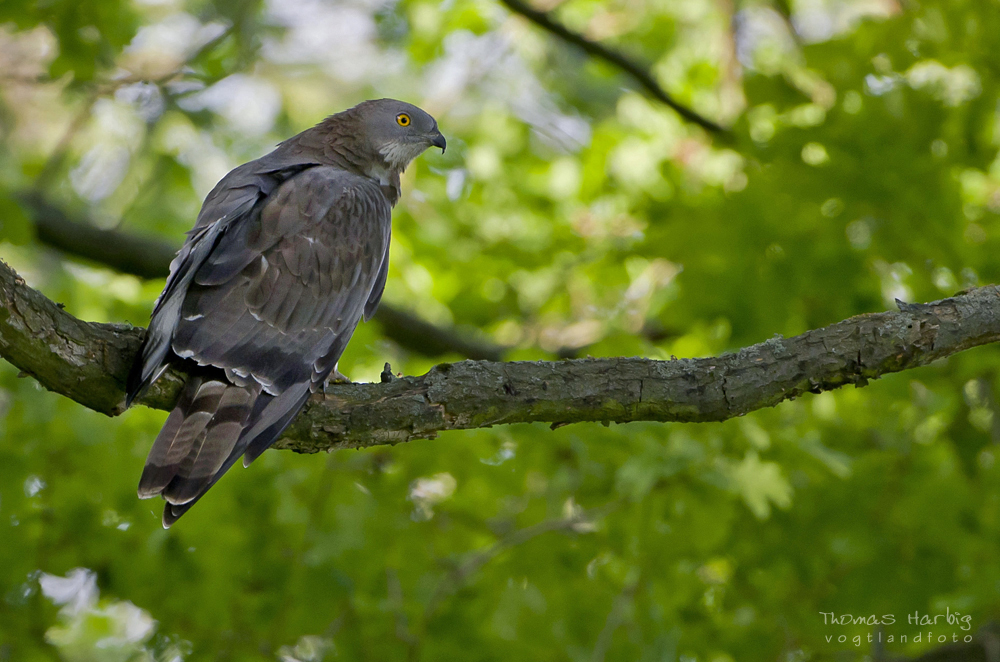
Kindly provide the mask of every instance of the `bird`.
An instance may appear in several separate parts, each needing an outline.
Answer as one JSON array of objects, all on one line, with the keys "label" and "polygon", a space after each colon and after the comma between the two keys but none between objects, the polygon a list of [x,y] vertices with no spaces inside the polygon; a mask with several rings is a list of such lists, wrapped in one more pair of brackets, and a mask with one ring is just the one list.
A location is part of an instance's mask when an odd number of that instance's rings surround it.
[{"label": "bird", "polygon": [[154,305],[150,324],[126,383],[126,406],[132,405],[169,366],[185,376],[179,397],[152,446],[137,487],[140,499],[160,496],[166,501],[161,522],[167,529],[189,510],[241,457],[246,467],[277,440],[311,395],[337,374],[336,365],[361,318],[368,322],[379,305],[388,272],[392,209],[401,196],[400,176],[410,162],[430,147],[447,148],[434,117],[412,104],[392,99],[368,100],[334,115],[279,144],[274,150],[229,172],[206,197],[194,226],[172,262],[165,286]]}]

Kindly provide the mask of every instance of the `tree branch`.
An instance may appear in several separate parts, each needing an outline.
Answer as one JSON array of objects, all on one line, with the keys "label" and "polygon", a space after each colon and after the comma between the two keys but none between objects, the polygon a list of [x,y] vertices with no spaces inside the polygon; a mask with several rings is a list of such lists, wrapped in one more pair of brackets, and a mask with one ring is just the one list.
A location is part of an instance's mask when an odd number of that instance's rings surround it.
[{"label": "tree branch", "polygon": [[[900,304],[901,311],[862,315],[788,339],[777,337],[720,357],[663,361],[638,358],[616,358],[506,363],[471,361],[438,365],[423,376],[393,379],[381,384],[330,385],[326,394],[315,394],[277,446],[303,452],[396,443],[416,438],[432,438],[444,430],[467,429],[522,422],[547,422],[556,426],[585,421],[615,422],[646,421],[722,421],[811,392],[815,393],[851,384],[860,387],[883,374],[911,369],[968,349],[1000,340],[1000,286],[987,286],[929,304]],[[144,331],[124,325],[94,324],[78,320],[28,286],[7,266],[0,262],[0,355],[49,389],[110,416],[122,413],[125,380]],[[177,395],[182,376],[168,371],[140,401],[147,406],[169,410]]]},{"label": "tree branch", "polygon": [[620,52],[596,42],[570,30],[550,17],[548,13],[538,10],[519,0],[501,0],[510,10],[526,18],[545,30],[578,47],[590,55],[603,60],[627,73],[654,98],[671,108],[687,121],[694,123],[713,133],[727,133],[727,129],[697,113],[676,101],[653,77],[647,68],[632,60]]},{"label": "tree branch", "polygon": [[[168,243],[154,238],[142,237],[115,230],[102,230],[87,222],[73,219],[62,209],[53,205],[36,193],[19,194],[19,199],[30,212],[34,220],[37,238],[42,243],[71,255],[100,263],[118,271],[146,279],[165,278],[177,249]],[[382,328],[385,335],[404,348],[431,357],[454,353],[473,359],[498,361],[502,359],[508,348],[460,333],[453,329],[437,326],[407,311],[382,302],[374,319]]]},{"label": "tree branch", "polygon": [[[119,414],[123,409],[122,395],[129,368],[140,346],[143,330],[124,325],[87,323],[67,314],[62,308],[25,284],[24,280],[5,264],[0,261],[0,355],[27,375],[35,377],[47,389],[66,396],[91,409],[108,414]],[[168,407],[181,383],[171,378],[168,382],[165,396],[155,397],[164,390],[158,384],[150,402],[155,406]]]}]

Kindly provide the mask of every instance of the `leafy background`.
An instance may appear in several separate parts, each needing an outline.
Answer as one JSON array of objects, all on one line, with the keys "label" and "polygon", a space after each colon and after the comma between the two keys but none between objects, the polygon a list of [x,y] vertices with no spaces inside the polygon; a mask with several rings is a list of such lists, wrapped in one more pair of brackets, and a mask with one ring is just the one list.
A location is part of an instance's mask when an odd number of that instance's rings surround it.
[{"label": "leafy background", "polygon": [[[3,257],[33,285],[83,319],[144,324],[163,281],[146,281],[68,258],[40,244],[18,195],[32,190],[99,226],[180,242],[207,191],[226,171],[328,115],[366,98],[389,96],[413,101],[435,114],[450,143],[447,155],[427,154],[410,167],[396,212],[387,300],[433,321],[514,346],[508,359],[582,355],[705,356],[910,301],[937,299],[976,284],[1000,281],[1000,4],[994,0],[547,0],[539,6],[568,27],[640,60],[678,101],[732,129],[713,136],[642,94],[627,75],[578,51],[491,0],[395,1],[7,0],[0,6],[0,232]],[[933,648],[908,613],[971,615],[970,630],[940,625],[934,635],[970,634],[1000,615],[1000,416],[996,401],[1000,352],[989,346],[869,386],[808,397],[720,425],[527,426],[453,433],[403,446],[309,456],[274,451],[228,477],[170,532],[159,527],[159,504],[136,500],[134,483],[165,414],[140,408],[108,420],[0,366],[0,660],[705,660],[851,660],[879,654],[866,639],[877,627],[826,624],[821,613],[895,616],[888,652],[912,657]],[[339,368],[356,381],[376,380],[384,362],[416,375],[443,359],[396,347],[373,323],[360,327]]]}]

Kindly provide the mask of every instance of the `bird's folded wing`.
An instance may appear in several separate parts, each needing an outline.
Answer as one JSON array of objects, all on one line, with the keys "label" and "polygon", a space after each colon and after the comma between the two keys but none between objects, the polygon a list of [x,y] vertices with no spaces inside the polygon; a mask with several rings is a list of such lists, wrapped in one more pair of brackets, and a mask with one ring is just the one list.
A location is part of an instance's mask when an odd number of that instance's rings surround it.
[{"label": "bird's folded wing", "polygon": [[310,380],[316,372],[328,373],[333,366],[327,355],[339,336],[352,333],[377,282],[388,243],[390,207],[376,185],[369,180],[329,167],[313,167],[285,181],[245,219],[221,236],[188,285],[171,346],[178,356],[229,370],[237,377],[250,377],[259,382],[267,392],[276,395],[293,384]]},{"label": "bird's folded wing", "polygon": [[165,288],[154,304],[153,315],[142,350],[141,360],[137,361],[128,378],[126,403],[129,404],[162,373],[168,363],[170,344],[180,313],[180,308],[194,275],[215,250],[220,238],[234,229],[246,227],[251,216],[259,211],[260,206],[284,181],[317,164],[295,160],[279,153],[274,153],[236,168],[220,181],[207,197],[194,228],[188,232],[188,238],[171,264]]},{"label": "bird's folded wing", "polygon": [[[220,232],[207,225],[201,232],[218,235],[197,265],[191,265],[179,305],[162,307],[156,315],[173,312],[175,319],[154,319],[153,324],[173,329],[170,346],[174,354],[205,367],[195,368],[180,401],[153,446],[138,490],[143,497],[161,494],[168,500],[163,522],[168,526],[206,492],[242,455],[247,464],[272,444],[297,413],[310,393],[332,370],[379,283],[388,246],[390,206],[374,182],[336,169],[316,166],[294,175]],[[205,241],[206,235],[194,234],[189,241]]]}]

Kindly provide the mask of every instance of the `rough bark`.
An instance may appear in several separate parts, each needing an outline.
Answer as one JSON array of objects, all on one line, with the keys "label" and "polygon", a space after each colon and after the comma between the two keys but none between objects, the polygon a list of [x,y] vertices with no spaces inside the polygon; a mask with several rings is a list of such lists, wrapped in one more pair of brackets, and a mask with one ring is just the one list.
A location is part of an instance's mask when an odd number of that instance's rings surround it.
[{"label": "rough bark", "polygon": [[[30,287],[5,263],[0,262],[0,355],[24,373],[33,377],[49,390],[66,396],[91,409],[113,415],[123,412],[123,397],[125,381],[130,365],[138,350],[144,330],[126,325],[88,323],[74,317]],[[149,401],[152,406],[168,407],[180,383],[169,376],[166,383],[157,386]]]},{"label": "rough bark", "polygon": [[[614,358],[502,363],[475,360],[441,365],[418,377],[391,378],[380,384],[331,385],[325,394],[315,394],[277,447],[312,453],[337,447],[360,447],[433,437],[442,431],[523,422],[547,422],[555,426],[586,421],[614,422],[645,421],[722,421],[811,392],[819,392],[850,384],[860,387],[884,374],[910,369],[1000,339],[1000,286],[987,286],[929,304],[900,304],[901,311],[862,315],[791,338],[778,337],[719,357],[663,361],[638,358]],[[124,382],[144,330],[123,325],[94,324],[78,320],[25,284],[8,266],[0,262],[0,355],[50,389],[109,416],[123,412]],[[167,410],[176,398],[180,376],[168,372],[140,402],[148,406]]]}]

